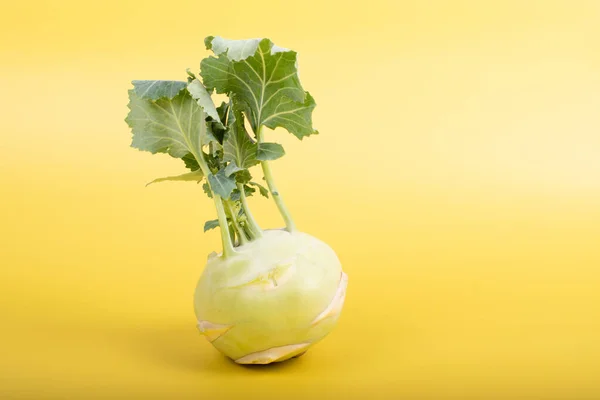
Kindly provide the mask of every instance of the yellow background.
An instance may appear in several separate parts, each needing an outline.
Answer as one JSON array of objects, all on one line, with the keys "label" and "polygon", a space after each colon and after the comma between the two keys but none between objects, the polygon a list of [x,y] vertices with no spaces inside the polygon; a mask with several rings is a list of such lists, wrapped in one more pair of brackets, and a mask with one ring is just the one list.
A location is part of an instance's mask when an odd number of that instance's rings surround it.
[{"label": "yellow background", "polygon": [[[599,399],[600,387],[600,2],[596,1],[280,1],[31,1],[4,3],[0,15],[0,265],[0,398],[165,398],[225,399],[230,398]],[[222,358],[196,331],[191,298],[207,254],[219,246],[218,232],[202,233],[203,222],[215,216],[212,204],[195,184],[172,183],[143,187],[152,178],[182,172],[182,162],[129,149],[130,133],[124,122],[131,79],[185,79],[185,68],[197,69],[206,52],[201,39],[208,35],[242,38],[263,36],[299,52],[301,80],[318,102],[313,121],[322,134],[300,142],[281,131],[270,136],[285,145],[288,156],[273,163],[276,179],[299,227],[329,243],[338,253],[350,280],[344,313],[334,333],[299,360],[268,368],[242,368]],[[274,204],[254,197],[250,203],[263,226],[281,226]]]}]

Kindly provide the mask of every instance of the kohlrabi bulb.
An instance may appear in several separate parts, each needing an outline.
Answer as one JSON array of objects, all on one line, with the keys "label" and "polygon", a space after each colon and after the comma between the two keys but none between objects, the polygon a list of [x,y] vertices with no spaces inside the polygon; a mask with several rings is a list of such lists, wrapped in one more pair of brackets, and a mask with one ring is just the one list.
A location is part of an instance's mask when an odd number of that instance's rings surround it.
[{"label": "kohlrabi bulb", "polygon": [[280,230],[268,230],[263,232],[262,237],[236,248],[236,254],[225,259],[214,254],[209,259],[195,291],[195,310],[200,332],[222,353],[241,364],[265,364],[286,360],[304,353],[309,347],[323,338],[332,330],[338,319],[344,302],[348,276],[342,271],[340,262],[334,251],[325,243],[305,233]]}]

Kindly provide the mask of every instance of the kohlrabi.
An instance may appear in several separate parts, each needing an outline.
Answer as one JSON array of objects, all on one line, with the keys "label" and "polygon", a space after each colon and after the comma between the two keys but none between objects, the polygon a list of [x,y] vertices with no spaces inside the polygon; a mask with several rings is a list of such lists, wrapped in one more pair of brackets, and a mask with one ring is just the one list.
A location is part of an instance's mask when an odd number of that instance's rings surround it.
[{"label": "kohlrabi", "polygon": [[[194,304],[200,332],[220,351],[240,364],[264,364],[285,360],[300,355],[330,332],[338,320],[344,302],[347,278],[335,253],[327,244],[297,229],[274,182],[270,163],[284,155],[283,146],[265,141],[263,129],[283,128],[300,139],[318,132],[312,127],[312,112],[316,104],[313,98],[299,83],[296,52],[275,46],[269,39],[229,40],[218,37],[207,37],[205,46],[215,54],[201,61],[199,78],[188,70],[187,81],[133,81],[133,89],[129,90],[129,113],[126,120],[133,133],[132,147],[153,153],[165,153],[183,160],[190,172],[155,180],[203,182],[203,191],[213,200],[218,218],[205,223],[204,231],[219,227],[223,250],[210,256],[195,290]],[[250,210],[247,198],[257,192],[266,197],[271,195],[286,225],[284,229],[262,230]],[[250,169],[259,165],[268,189],[253,179]],[[212,100],[213,91],[227,99],[217,107]]]}]

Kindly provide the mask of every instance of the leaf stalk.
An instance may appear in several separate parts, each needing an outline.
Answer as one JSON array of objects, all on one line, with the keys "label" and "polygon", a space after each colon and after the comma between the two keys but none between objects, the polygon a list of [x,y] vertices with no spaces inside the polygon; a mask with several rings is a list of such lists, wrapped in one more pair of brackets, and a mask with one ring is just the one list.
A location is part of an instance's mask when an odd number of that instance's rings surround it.
[{"label": "leaf stalk", "polygon": [[[281,215],[284,220],[286,226],[286,230],[290,232],[296,231],[296,227],[294,222],[289,211],[284,202],[277,188],[275,183],[270,165],[268,161],[261,161],[261,165],[264,177],[267,183],[269,189]],[[256,134],[258,144],[263,142],[263,137],[262,130],[263,126],[262,125],[258,127]]]},{"label": "leaf stalk", "polygon": [[248,225],[254,237],[258,238],[262,237],[262,230],[259,226],[254,217],[250,209],[245,192],[244,187],[241,183],[237,183],[237,186],[240,193],[240,198],[241,204],[248,221]]},{"label": "leaf stalk", "polygon": [[[226,259],[236,253],[229,231],[228,223],[221,196],[215,193],[211,187],[211,191],[217,212],[218,217],[223,250],[222,257]],[[205,177],[209,177],[210,170],[204,158],[201,150],[193,152],[193,154],[203,172]],[[210,183],[207,178],[207,182],[210,188]]]}]

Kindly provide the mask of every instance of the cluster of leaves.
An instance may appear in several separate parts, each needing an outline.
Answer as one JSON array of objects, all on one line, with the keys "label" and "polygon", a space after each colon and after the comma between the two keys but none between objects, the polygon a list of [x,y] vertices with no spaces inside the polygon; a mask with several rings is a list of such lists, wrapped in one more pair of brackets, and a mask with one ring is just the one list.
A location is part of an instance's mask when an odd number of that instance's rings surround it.
[{"label": "cluster of leaves", "polygon": [[[212,198],[214,193],[223,200],[229,221],[237,220],[244,224],[245,218],[241,196],[250,196],[258,190],[261,195],[268,197],[268,189],[253,180],[249,169],[263,161],[276,160],[285,154],[282,145],[261,141],[262,126],[272,129],[282,127],[300,139],[308,135],[318,133],[312,127],[311,115],[316,103],[311,95],[302,88],[298,76],[296,53],[276,46],[268,39],[229,40],[218,37],[208,37],[205,41],[206,47],[215,53],[201,61],[200,79],[188,71],[187,81],[133,81],[133,89],[129,90],[129,113],[126,120],[133,133],[132,147],[153,153],[166,153],[175,158],[181,158],[190,172],[180,175],[156,179],[151,183],[169,180],[202,182],[205,193]],[[211,97],[212,92],[228,95],[228,101],[216,107]],[[218,219],[205,223],[205,230],[218,226]],[[246,120],[251,128],[252,136],[246,128]]]}]

